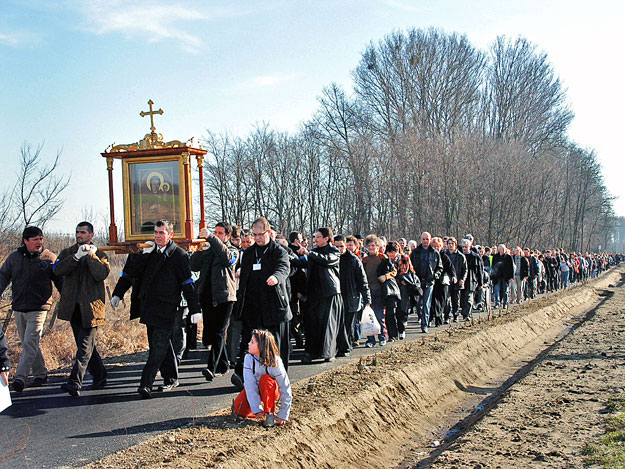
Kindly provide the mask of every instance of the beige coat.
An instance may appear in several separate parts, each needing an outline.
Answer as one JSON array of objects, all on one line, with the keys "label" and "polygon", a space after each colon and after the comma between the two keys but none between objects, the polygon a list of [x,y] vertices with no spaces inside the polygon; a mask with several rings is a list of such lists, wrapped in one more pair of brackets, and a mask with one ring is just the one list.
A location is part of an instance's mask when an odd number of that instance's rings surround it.
[{"label": "beige coat", "polygon": [[59,303],[58,318],[71,321],[77,302],[80,306],[82,322],[82,327],[87,328],[99,326],[105,322],[105,289],[104,282],[110,271],[110,266],[107,256],[101,251],[97,251],[93,254],[89,254],[77,261],[74,255],[78,249],[78,244],[74,244],[60,252],[57,262],[54,267],[54,273],[58,276],[63,278],[63,284]]}]

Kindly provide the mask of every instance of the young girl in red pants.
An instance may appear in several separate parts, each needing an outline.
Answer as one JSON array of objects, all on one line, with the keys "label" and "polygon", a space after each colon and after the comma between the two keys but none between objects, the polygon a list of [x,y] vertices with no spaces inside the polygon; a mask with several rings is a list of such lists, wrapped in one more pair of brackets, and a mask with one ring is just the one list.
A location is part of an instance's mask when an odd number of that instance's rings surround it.
[{"label": "young girl in red pants", "polygon": [[[248,346],[248,352],[244,359],[243,371],[244,377],[244,388],[234,401],[234,413],[238,416],[248,418],[254,417],[259,418],[265,417],[264,426],[270,427],[276,424],[282,425],[286,423],[289,417],[292,398],[292,393],[289,379],[283,364],[273,335],[265,330],[254,330]],[[281,402],[279,414],[275,415],[276,402],[279,398]]]}]

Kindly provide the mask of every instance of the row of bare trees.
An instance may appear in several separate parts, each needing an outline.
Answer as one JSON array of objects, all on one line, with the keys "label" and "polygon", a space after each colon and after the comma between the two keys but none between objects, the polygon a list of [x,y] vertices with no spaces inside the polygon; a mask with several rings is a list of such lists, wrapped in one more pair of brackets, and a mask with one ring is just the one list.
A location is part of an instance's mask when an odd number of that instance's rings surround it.
[{"label": "row of bare trees", "polygon": [[557,245],[576,250],[593,250],[609,241],[615,219],[596,154],[569,141],[565,133],[573,117],[566,101],[566,94],[546,55],[525,39],[497,38],[487,52],[477,49],[463,36],[434,29],[404,32],[393,32],[377,43],[368,44],[353,74],[353,92],[348,93],[335,83],[323,88],[316,113],[295,134],[280,133],[266,124],[258,125],[246,138],[209,132],[204,141],[210,156],[205,167],[206,199],[211,221],[222,219],[247,227],[256,216],[267,215],[282,232],[294,229],[310,232],[325,224],[339,232],[413,237],[423,230],[458,236],[470,231],[483,243],[505,242],[540,247]]}]

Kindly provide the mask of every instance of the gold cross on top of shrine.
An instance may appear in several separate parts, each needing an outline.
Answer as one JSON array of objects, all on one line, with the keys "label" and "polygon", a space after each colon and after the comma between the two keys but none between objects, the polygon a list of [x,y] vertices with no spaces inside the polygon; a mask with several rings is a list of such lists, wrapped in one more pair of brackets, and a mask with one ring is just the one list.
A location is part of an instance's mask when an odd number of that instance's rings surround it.
[{"label": "gold cross on top of shrine", "polygon": [[165,112],[160,108],[156,111],[153,110],[153,106],[154,102],[150,99],[148,102],[150,110],[148,111],[141,111],[140,114],[141,117],[144,117],[148,115],[150,116],[151,123],[151,127],[150,128],[153,134],[155,131],[153,116],[156,114],[162,115]]}]

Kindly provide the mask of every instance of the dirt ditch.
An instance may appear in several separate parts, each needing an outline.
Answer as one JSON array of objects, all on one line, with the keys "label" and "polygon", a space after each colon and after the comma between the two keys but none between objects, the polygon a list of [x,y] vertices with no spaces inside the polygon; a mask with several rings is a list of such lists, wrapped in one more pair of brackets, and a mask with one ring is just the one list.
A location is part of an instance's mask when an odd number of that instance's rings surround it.
[{"label": "dirt ditch", "polygon": [[[390,467],[409,467],[429,458],[426,465],[434,463],[442,452],[433,447],[439,442],[446,449],[445,430],[466,418],[490,396],[496,396],[509,385],[506,380],[557,340],[588,311],[600,304],[610,287],[621,280],[622,268],[613,270],[595,281],[528,302],[488,321],[469,323],[412,341],[318,375],[312,380],[295,384],[292,420],[288,426],[267,430],[252,421],[238,421],[229,416],[227,410],[197,420],[191,425],[162,435],[93,463],[89,467],[213,467],[217,468],[278,467],[318,468],[347,466]],[[466,460],[457,455],[458,464],[450,461],[449,467],[478,467],[484,456],[468,455]],[[508,439],[507,429],[494,437]],[[485,448],[493,448],[491,440]]]}]

